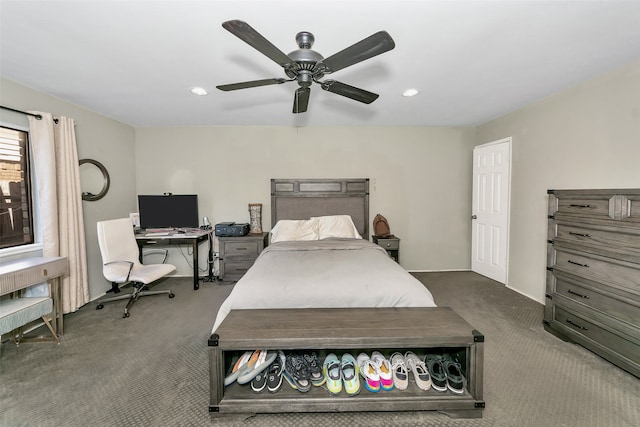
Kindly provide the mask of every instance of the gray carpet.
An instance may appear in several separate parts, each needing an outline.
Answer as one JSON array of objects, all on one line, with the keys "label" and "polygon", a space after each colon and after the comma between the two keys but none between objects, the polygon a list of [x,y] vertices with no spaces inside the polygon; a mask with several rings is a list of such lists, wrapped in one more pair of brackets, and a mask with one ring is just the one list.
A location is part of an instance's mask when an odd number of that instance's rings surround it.
[{"label": "gray carpet", "polygon": [[208,412],[208,358],[206,341],[218,307],[231,290],[232,285],[204,283],[198,292],[192,290],[190,278],[165,279],[156,288],[171,288],[177,295],[173,300],[163,296],[142,298],[132,309],[130,319],[121,318],[122,302],[112,303],[99,312],[92,303],[65,317],[65,335],[62,343],[26,343],[17,348],[10,342],[2,343],[0,358],[0,425],[4,427],[27,426],[323,426],[518,426],[640,426],[640,380],[580,347],[557,339],[542,329],[542,306],[490,280],[469,272],[417,273],[416,277],[429,286],[439,306],[450,306],[485,336],[485,373],[484,396],[487,406],[481,419],[455,420],[436,412],[295,414],[258,415],[249,417],[235,415],[212,419]]}]

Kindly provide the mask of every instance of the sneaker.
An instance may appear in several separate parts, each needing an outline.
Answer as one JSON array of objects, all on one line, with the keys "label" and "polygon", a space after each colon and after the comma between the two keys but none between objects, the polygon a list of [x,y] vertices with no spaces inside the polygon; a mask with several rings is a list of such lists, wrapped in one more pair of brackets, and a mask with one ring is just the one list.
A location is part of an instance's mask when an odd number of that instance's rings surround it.
[{"label": "sneaker", "polygon": [[278,351],[278,356],[267,369],[266,382],[267,388],[270,393],[275,393],[280,389],[283,379],[282,373],[284,369],[286,358],[282,351]]},{"label": "sneaker", "polygon": [[350,353],[346,353],[342,356],[340,368],[341,372],[342,380],[345,390],[349,396],[353,396],[359,394],[360,390],[360,383],[358,373],[359,369],[355,359]]},{"label": "sneaker", "polygon": [[337,357],[334,353],[330,353],[325,357],[323,365],[323,373],[326,380],[327,388],[330,394],[335,395],[339,394],[342,390],[342,376],[340,368],[340,362]]},{"label": "sneaker", "polygon": [[320,386],[324,384],[326,380],[322,368],[319,363],[316,352],[302,354],[309,367],[310,377],[313,386]]},{"label": "sneaker", "polygon": [[224,386],[227,386],[233,383],[237,378],[241,371],[243,371],[245,366],[249,360],[253,353],[254,352],[248,351],[241,355],[232,367],[231,370],[224,380]]},{"label": "sneaker", "polygon": [[400,390],[405,390],[408,386],[408,374],[404,356],[398,352],[394,352],[389,359],[390,361],[393,380],[395,387]]},{"label": "sneaker", "polygon": [[267,385],[267,373],[268,369],[264,369],[264,370],[258,373],[251,381],[250,386],[253,392],[258,393],[262,392],[266,387]]},{"label": "sneaker", "polygon": [[283,372],[283,376],[291,386],[293,388],[303,393],[308,392],[311,388],[310,375],[309,368],[305,360],[302,356],[293,353],[286,356],[285,364],[285,368]]},{"label": "sneaker", "polygon": [[466,380],[462,372],[461,365],[457,360],[456,357],[449,354],[443,354],[443,363],[447,378],[447,385],[448,389],[457,394],[464,394],[464,387],[466,383]]},{"label": "sneaker", "polygon": [[384,390],[392,390],[394,387],[394,383],[390,363],[380,352],[374,351],[371,356],[371,361],[377,366],[379,374],[380,380],[380,387]]},{"label": "sneaker", "polygon": [[360,374],[364,379],[364,384],[366,389],[371,392],[378,392],[380,389],[380,376],[377,365],[370,359],[368,355],[364,353],[360,353],[357,358],[357,365],[359,369]]},{"label": "sneaker", "polygon": [[447,389],[447,376],[442,357],[441,355],[431,354],[427,354],[425,358],[425,363],[431,376],[432,386],[434,389],[440,392],[445,392]]},{"label": "sneaker", "polygon": [[256,350],[253,354],[244,368],[240,373],[237,379],[238,384],[245,384],[250,382],[258,375],[262,372],[274,361],[277,356],[277,352],[264,350]]},{"label": "sneaker", "polygon": [[414,353],[408,350],[405,354],[405,362],[407,366],[408,370],[412,372],[418,387],[423,390],[429,390],[432,384],[429,372],[423,361]]}]

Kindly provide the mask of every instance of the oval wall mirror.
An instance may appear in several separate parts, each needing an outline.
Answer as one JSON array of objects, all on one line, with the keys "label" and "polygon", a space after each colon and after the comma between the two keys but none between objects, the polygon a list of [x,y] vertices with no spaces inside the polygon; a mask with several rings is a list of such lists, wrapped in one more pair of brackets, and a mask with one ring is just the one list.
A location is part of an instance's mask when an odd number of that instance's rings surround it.
[{"label": "oval wall mirror", "polygon": [[92,159],[83,159],[79,161],[80,169],[80,179],[81,183],[82,199],[88,201],[95,201],[104,197],[109,189],[110,183],[110,178],[107,170],[104,165],[97,161]]}]

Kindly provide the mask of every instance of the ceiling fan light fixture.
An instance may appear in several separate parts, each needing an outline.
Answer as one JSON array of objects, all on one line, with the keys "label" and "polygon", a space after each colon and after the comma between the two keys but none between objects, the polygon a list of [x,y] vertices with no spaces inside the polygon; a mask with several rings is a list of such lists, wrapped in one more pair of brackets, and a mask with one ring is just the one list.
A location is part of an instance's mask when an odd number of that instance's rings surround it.
[{"label": "ceiling fan light fixture", "polygon": [[412,88],[405,90],[402,94],[402,96],[407,97],[412,97],[418,94],[419,92],[417,89]]},{"label": "ceiling fan light fixture", "polygon": [[296,35],[296,42],[299,48],[287,55],[269,41],[246,22],[239,20],[230,20],[222,23],[222,27],[282,67],[289,80],[285,79],[264,79],[216,86],[218,90],[229,91],[283,83],[290,81],[296,81],[299,85],[294,95],[293,113],[302,113],[307,111],[312,82],[320,84],[323,90],[363,103],[369,104],[377,99],[379,95],[347,84],[332,80],[319,81],[326,74],[330,74],[386,52],[394,48],[396,44],[386,31],[380,31],[326,58],[311,49],[314,42],[314,37],[312,33],[306,31],[300,32]]},{"label": "ceiling fan light fixture", "polygon": [[201,96],[205,96],[209,94],[208,93],[207,90],[201,87],[192,87],[191,89],[190,87],[190,92],[195,95]]}]

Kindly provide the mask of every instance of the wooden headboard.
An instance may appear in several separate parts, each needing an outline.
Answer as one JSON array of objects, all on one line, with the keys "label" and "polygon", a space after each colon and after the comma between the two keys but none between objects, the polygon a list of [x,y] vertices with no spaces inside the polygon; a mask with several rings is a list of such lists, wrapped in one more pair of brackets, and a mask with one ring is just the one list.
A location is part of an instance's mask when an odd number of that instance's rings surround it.
[{"label": "wooden headboard", "polygon": [[364,239],[369,239],[369,179],[364,177],[359,179],[271,179],[271,214],[272,228],[279,219],[308,219],[313,216],[338,215],[350,215],[357,229]]}]

